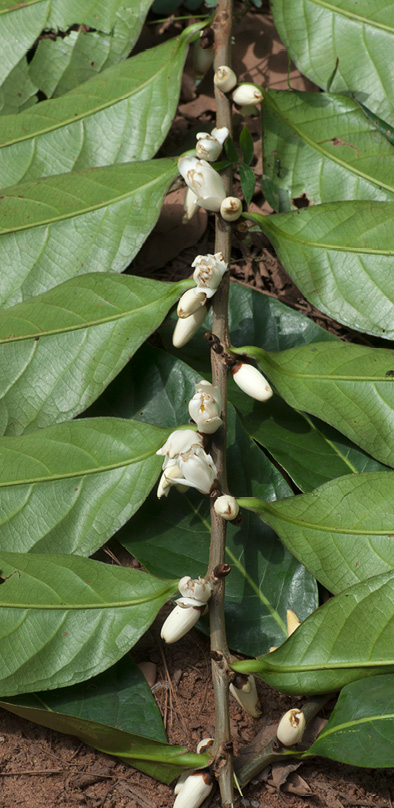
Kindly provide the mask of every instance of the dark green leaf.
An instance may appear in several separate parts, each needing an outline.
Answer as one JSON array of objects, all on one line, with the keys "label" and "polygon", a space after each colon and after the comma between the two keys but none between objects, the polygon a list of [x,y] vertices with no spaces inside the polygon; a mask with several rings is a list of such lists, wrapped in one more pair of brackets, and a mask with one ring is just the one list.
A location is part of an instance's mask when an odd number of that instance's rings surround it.
[{"label": "dark green leaf", "polygon": [[359,105],[365,115],[374,125],[382,135],[384,135],[390,143],[394,145],[394,131],[392,127],[385,121],[380,118],[363,104],[359,101]]},{"label": "dark green leaf", "polygon": [[229,161],[233,164],[237,163],[239,159],[237,151],[235,147],[234,142],[231,136],[228,136],[224,144],[224,150],[227,157]]},{"label": "dark green leaf", "polygon": [[253,196],[256,179],[253,169],[245,163],[240,162],[239,167],[239,171],[243,193],[244,194],[247,205],[249,205],[251,201]]},{"label": "dark green leaf", "polygon": [[254,150],[253,138],[247,126],[244,125],[240,135],[240,140],[239,140],[242,152],[244,162],[248,164],[252,161]]},{"label": "dark green leaf", "polygon": [[[265,198],[268,203],[272,208],[280,213],[283,212],[287,212],[291,211],[292,207],[290,193],[289,189],[280,187],[268,176],[264,174],[261,180],[261,188]],[[276,164],[276,177],[279,170],[280,172],[280,165]]]}]

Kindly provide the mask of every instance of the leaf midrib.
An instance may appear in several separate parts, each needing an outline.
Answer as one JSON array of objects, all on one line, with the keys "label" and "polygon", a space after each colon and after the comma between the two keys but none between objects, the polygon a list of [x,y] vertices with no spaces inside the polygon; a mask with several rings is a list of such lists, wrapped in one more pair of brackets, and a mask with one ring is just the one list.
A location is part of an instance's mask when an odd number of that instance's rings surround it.
[{"label": "leaf midrib", "polygon": [[351,721],[344,722],[326,730],[325,729],[319,734],[318,741],[323,740],[328,736],[336,733],[345,729],[351,728],[353,727],[357,728],[361,724],[369,723],[372,721],[376,722],[380,721],[393,720],[394,718],[394,712],[388,713],[379,715],[379,714],[351,720]]},{"label": "leaf midrib", "polygon": [[[391,256],[394,255],[394,249],[371,248],[363,246],[341,245],[333,243],[320,242],[305,238],[299,236],[288,232],[275,225],[272,221],[273,217],[268,217],[257,214],[259,217],[258,221],[255,218],[256,214],[244,214],[244,218],[246,218],[257,223],[261,229],[265,232],[277,234],[284,239],[299,244],[306,245],[312,248],[321,249],[332,251],[360,254],[383,255]],[[279,214],[285,216],[295,216],[298,212],[294,211],[289,214]],[[264,218],[264,227],[261,221]],[[347,204],[342,201],[341,205]],[[387,204],[394,204],[390,202]]]},{"label": "leaf midrib", "polygon": [[261,668],[266,672],[278,673],[293,673],[313,671],[320,671],[350,669],[354,670],[373,667],[386,667],[394,665],[394,658],[380,659],[375,660],[339,662],[335,663],[328,660],[323,660],[319,663],[306,665],[273,665],[265,665]]},{"label": "leaf midrib", "polygon": [[19,2],[21,3],[15,2],[14,6],[10,8],[0,9],[0,16],[4,14],[8,14],[19,10],[23,7],[29,7],[42,2],[48,2],[50,8],[51,2],[48,0],[28,0],[28,2]]},{"label": "leaf midrib", "polygon": [[325,0],[309,0],[309,2],[322,7],[335,14],[341,15],[357,22],[389,32],[394,33],[394,28],[380,22],[363,17],[363,16],[342,8],[339,6],[335,6]]},{"label": "leaf midrib", "polygon": [[303,520],[283,514],[278,506],[279,515],[274,513],[276,509],[274,505],[267,503],[262,503],[261,508],[264,512],[272,513],[273,517],[295,525],[302,528],[309,529],[320,532],[327,532],[346,535],[377,536],[389,536],[391,532],[394,534],[394,519],[392,529],[380,530],[369,530],[371,529],[358,530],[354,528],[339,528],[330,526],[307,522]]},{"label": "leaf midrib", "polygon": [[[159,600],[170,591],[170,587],[166,587],[163,591],[151,597],[148,596],[131,599],[133,600],[93,603],[69,604],[62,603],[56,604],[16,603],[0,602],[0,608],[7,608],[22,609],[30,611],[36,610],[39,611],[63,611],[105,609],[126,608],[136,606],[145,603],[151,603],[159,599]],[[178,582],[174,582],[174,588],[176,590]]]}]

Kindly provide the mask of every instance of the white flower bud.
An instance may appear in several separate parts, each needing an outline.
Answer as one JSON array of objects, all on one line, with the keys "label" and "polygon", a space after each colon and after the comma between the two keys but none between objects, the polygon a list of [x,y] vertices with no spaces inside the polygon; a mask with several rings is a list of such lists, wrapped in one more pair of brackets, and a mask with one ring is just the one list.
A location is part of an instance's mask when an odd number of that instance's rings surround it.
[{"label": "white flower bud", "polygon": [[200,42],[196,40],[193,56],[193,62],[196,78],[197,80],[201,80],[207,72],[213,63],[214,59],[214,54],[213,47],[202,48]]},{"label": "white flower bud", "polygon": [[239,84],[232,94],[232,98],[235,103],[240,106],[245,106],[254,105],[261,102],[263,99],[263,95],[260,89],[257,88],[254,84],[248,83]]},{"label": "white flower bud", "polygon": [[231,91],[235,87],[237,83],[237,79],[236,75],[232,69],[229,66],[223,65],[217,68],[214,75],[214,83],[222,92],[226,93]]},{"label": "white flower bud", "polygon": [[[202,438],[198,433],[191,429],[180,429],[171,433],[165,443],[156,453],[157,455],[166,457],[172,460],[182,451],[189,451],[194,444],[202,446],[203,442]],[[169,465],[167,461],[164,467]]]},{"label": "white flower bud", "polygon": [[207,298],[205,293],[199,292],[196,294],[194,289],[189,289],[182,295],[178,303],[177,314],[179,318],[184,319],[188,317],[200,309],[205,303]]},{"label": "white flower bud", "polygon": [[199,432],[207,434],[213,434],[222,424],[222,420],[220,416],[222,408],[222,401],[219,388],[214,386],[205,380],[201,380],[196,386],[196,393],[190,401],[188,407],[191,418],[196,422]]},{"label": "white flower bud", "polygon": [[233,496],[227,495],[222,495],[216,499],[214,505],[214,509],[217,514],[223,518],[227,520],[232,520],[236,518],[239,512],[239,506],[236,500]]},{"label": "white flower bud", "polygon": [[186,598],[193,598],[201,603],[205,603],[210,599],[212,592],[212,586],[206,579],[201,577],[194,579],[188,576],[185,576],[179,581],[178,588],[182,596]]},{"label": "white flower bud", "polygon": [[176,642],[188,632],[197,622],[206,608],[204,604],[197,605],[195,602],[191,605],[183,603],[180,598],[175,607],[168,616],[163,625],[161,631],[161,638],[168,644]]},{"label": "white flower bud", "polygon": [[251,397],[259,401],[266,401],[273,395],[273,391],[264,375],[253,366],[239,361],[231,370],[232,375],[235,382],[240,388],[244,392]]},{"label": "white flower bud", "polygon": [[222,253],[220,252],[214,254],[198,255],[194,260],[191,266],[195,268],[193,275],[193,279],[196,284],[198,292],[205,292],[208,298],[212,297],[215,293],[220,284],[224,274],[229,266],[226,262]]},{"label": "white flower bud", "polygon": [[[240,678],[236,678],[234,684],[230,684],[230,691],[242,708],[251,716],[257,718],[261,715],[261,711],[255,682],[253,675],[249,675],[245,682]],[[240,687],[236,686],[240,683]]]},{"label": "white flower bud", "polygon": [[178,349],[184,347],[197,332],[202,324],[208,311],[205,306],[200,306],[199,309],[184,319],[179,318],[176,324],[172,337],[173,346]]},{"label": "white flower bud", "polygon": [[197,142],[196,147],[196,153],[198,158],[213,162],[217,160],[221,153],[223,144],[227,137],[228,137],[229,131],[227,127],[223,127],[219,129],[214,128],[211,133],[201,132],[196,135]]},{"label": "white flower bud", "polygon": [[199,808],[211,792],[213,785],[213,777],[208,771],[198,771],[193,774],[188,776],[184,782],[179,793],[176,797],[173,808]]},{"label": "white flower bud", "polygon": [[166,469],[163,473],[160,479],[159,484],[157,491],[157,495],[158,499],[168,496],[171,486],[175,484],[172,482],[172,478],[178,478],[181,473],[178,465],[174,462],[169,466]]},{"label": "white flower bud", "polygon": [[286,712],[282,717],[278,725],[277,732],[277,737],[280,743],[286,746],[292,746],[301,740],[306,726],[306,720],[303,712],[296,708],[293,708]]},{"label": "white flower bud", "polygon": [[235,197],[231,196],[225,198],[221,204],[220,209],[220,214],[224,220],[230,222],[235,221],[241,217],[242,211],[242,204],[241,200]]},{"label": "white flower bud", "polygon": [[186,771],[182,773],[182,774],[179,778],[174,788],[174,795],[177,796],[180,792],[186,780],[190,775],[194,771],[190,769]]},{"label": "white flower bud", "polygon": [[198,754],[202,754],[213,745],[215,739],[208,737],[203,739],[198,743],[196,750],[197,755]]},{"label": "white flower bud", "polygon": [[225,190],[222,178],[208,162],[204,160],[199,160],[195,157],[181,157],[178,161],[178,170],[185,180],[187,185],[195,194],[197,198],[197,204],[206,209],[218,212],[220,208],[221,203],[226,196]]},{"label": "white flower bud", "polygon": [[189,486],[197,489],[200,493],[209,494],[217,474],[217,470],[211,456],[204,451],[200,446],[196,445],[191,447],[190,451],[180,453],[178,460],[178,464],[182,473],[184,480],[178,478],[177,482],[182,484],[185,480]]},{"label": "white flower bud", "polygon": [[186,190],[184,201],[184,212],[182,220],[182,224],[186,224],[191,221],[199,209],[199,204],[198,206],[196,194],[188,187]]}]

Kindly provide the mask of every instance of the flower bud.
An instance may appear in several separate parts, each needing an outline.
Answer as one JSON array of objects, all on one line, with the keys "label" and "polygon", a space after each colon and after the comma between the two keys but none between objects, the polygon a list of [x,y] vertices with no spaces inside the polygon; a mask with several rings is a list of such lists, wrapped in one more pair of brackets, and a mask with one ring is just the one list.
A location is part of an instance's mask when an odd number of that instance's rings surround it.
[{"label": "flower bud", "polygon": [[199,432],[207,434],[213,434],[222,424],[222,420],[220,416],[222,408],[222,401],[219,388],[214,386],[205,380],[201,380],[196,386],[196,393],[190,401],[188,407],[191,418],[196,422]]},{"label": "flower bud", "polygon": [[227,137],[228,137],[229,131],[226,126],[219,129],[214,128],[210,134],[203,132],[197,133],[196,137],[197,141],[196,148],[196,153],[198,158],[213,162],[217,160],[221,153],[223,144]]},{"label": "flower bud", "polygon": [[184,319],[188,317],[200,309],[206,302],[206,294],[202,292],[198,292],[196,293],[194,289],[189,289],[182,295],[178,303],[177,314],[179,318]]},{"label": "flower bud", "polygon": [[237,82],[237,78],[235,73],[230,67],[226,65],[222,65],[217,68],[214,75],[214,83],[221,91],[225,93],[229,92],[236,86]]},{"label": "flower bud", "polygon": [[208,737],[203,739],[198,743],[196,750],[197,755],[198,754],[202,754],[213,745],[215,739]]},{"label": "flower bud", "polygon": [[188,187],[186,190],[184,201],[184,212],[182,220],[182,224],[186,224],[191,221],[199,209],[199,204],[198,206],[196,194]]},{"label": "flower bud", "polygon": [[227,495],[222,495],[215,500],[214,507],[215,512],[224,519],[228,520],[232,520],[236,518],[239,512],[239,506],[236,500],[233,496]]},{"label": "flower bud", "polygon": [[273,391],[264,375],[253,366],[239,361],[231,370],[232,375],[235,382],[240,388],[244,392],[251,397],[259,401],[266,401],[273,395]]},{"label": "flower bud", "polygon": [[296,708],[293,708],[286,712],[282,717],[278,725],[277,732],[277,737],[280,743],[286,746],[291,746],[300,741],[303,735],[306,725],[305,717],[303,712]]},{"label": "flower bud", "polygon": [[165,470],[160,479],[159,484],[157,491],[157,498],[167,497],[170,489],[173,484],[172,478],[178,478],[181,473],[179,467],[175,462],[169,466]]},{"label": "flower bud", "polygon": [[239,84],[232,94],[232,98],[235,103],[240,106],[245,106],[254,105],[261,102],[263,99],[263,95],[260,89],[257,88],[254,84],[248,83]]},{"label": "flower bud", "polygon": [[197,204],[206,209],[218,212],[220,208],[221,203],[226,196],[225,190],[222,178],[208,162],[204,160],[199,160],[195,157],[180,157],[178,161],[178,169],[188,186],[195,194],[197,198]]},{"label": "flower bud", "polygon": [[[184,479],[189,486],[197,489],[200,493],[209,494],[217,474],[216,467],[211,456],[204,451],[200,446],[196,445],[191,447],[190,451],[180,453],[178,463]],[[178,479],[177,482],[183,483],[183,479]]]},{"label": "flower bud", "polygon": [[197,622],[206,608],[204,604],[198,605],[183,604],[182,599],[178,599],[177,604],[168,616],[163,625],[161,631],[161,638],[168,644],[174,643],[184,636]]},{"label": "flower bud", "polygon": [[194,771],[192,770],[188,770],[184,772],[183,772],[179,778],[174,788],[174,795],[177,796],[180,792],[186,780],[190,775]]},{"label": "flower bud", "polygon": [[230,691],[243,709],[251,716],[257,718],[261,715],[261,711],[254,677],[250,674],[247,678],[247,683],[243,683],[239,689],[236,685],[237,681],[237,678],[234,684],[230,684]]},{"label": "flower bud", "polygon": [[179,793],[176,797],[173,808],[199,808],[211,792],[213,785],[213,777],[208,771],[198,771],[193,774],[188,776],[184,782]]},{"label": "flower bud", "polygon": [[287,631],[289,637],[300,625],[300,621],[294,611],[287,609],[286,613],[287,623]]},{"label": "flower bud", "polygon": [[[193,444],[203,445],[203,440],[202,438],[198,433],[191,429],[179,429],[171,433],[165,443],[156,453],[157,455],[166,457],[171,460],[175,458],[181,451],[189,451]],[[166,459],[165,463],[165,467],[169,465]]]},{"label": "flower bud", "polygon": [[241,200],[235,197],[231,196],[225,198],[221,204],[220,209],[220,214],[224,220],[230,222],[235,221],[241,217],[242,211],[242,204]]},{"label": "flower bud", "polygon": [[229,266],[226,262],[222,253],[220,252],[214,254],[198,255],[194,260],[191,266],[195,268],[193,275],[193,279],[196,284],[198,292],[205,292],[208,298],[212,297],[215,293],[220,284],[224,274]]},{"label": "flower bud", "polygon": [[200,82],[213,63],[214,59],[214,54],[213,47],[202,48],[200,42],[196,40],[193,56],[193,64],[196,78],[198,83]]},{"label": "flower bud", "polygon": [[178,588],[182,596],[186,598],[193,598],[200,602],[205,603],[208,601],[212,593],[212,585],[204,578],[200,577],[196,579],[193,579],[189,576],[185,576],[179,581]]},{"label": "flower bud", "polygon": [[179,349],[188,343],[197,332],[202,324],[208,311],[205,306],[200,306],[200,308],[190,315],[183,319],[179,318],[176,324],[172,337],[172,342],[174,347]]}]

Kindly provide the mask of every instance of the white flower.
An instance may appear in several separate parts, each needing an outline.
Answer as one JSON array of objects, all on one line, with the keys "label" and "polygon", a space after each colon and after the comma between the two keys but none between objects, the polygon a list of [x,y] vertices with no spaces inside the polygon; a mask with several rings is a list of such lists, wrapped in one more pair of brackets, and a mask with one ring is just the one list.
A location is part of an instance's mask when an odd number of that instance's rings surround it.
[{"label": "white flower", "polygon": [[221,203],[226,196],[225,190],[222,178],[208,162],[204,160],[199,160],[195,157],[181,157],[178,161],[178,170],[185,180],[187,185],[195,194],[197,198],[197,204],[206,209],[218,212],[220,208]]},{"label": "white flower", "polygon": [[196,386],[196,393],[189,402],[189,413],[192,419],[196,422],[199,432],[209,434],[213,434],[223,423],[220,416],[222,408],[222,401],[219,388],[214,386],[205,380],[201,380]]},{"label": "white flower", "polygon": [[237,82],[237,78],[235,73],[230,67],[226,65],[222,65],[217,68],[214,75],[214,83],[221,91],[225,93],[230,91],[236,86]]},{"label": "white flower", "polygon": [[259,401],[266,401],[273,395],[273,391],[266,378],[254,366],[239,361],[231,370],[232,375],[235,382],[247,395]]},{"label": "white flower", "polygon": [[178,588],[182,596],[186,598],[192,598],[202,603],[206,603],[212,595],[212,585],[204,578],[200,577],[196,579],[193,579],[189,576],[185,576],[179,580]]},{"label": "white flower", "polygon": [[197,311],[205,304],[207,298],[206,293],[200,292],[196,294],[194,289],[189,289],[182,295],[178,303],[177,314],[179,318],[184,319],[195,313]]},{"label": "white flower", "polygon": [[239,219],[242,213],[242,203],[240,199],[232,196],[225,198],[221,204],[220,209],[220,213],[223,219],[230,222]]},{"label": "white flower", "polygon": [[232,94],[232,98],[235,103],[240,106],[245,106],[254,105],[261,102],[263,99],[263,95],[260,89],[257,88],[254,84],[248,83],[239,84]]},{"label": "white flower", "polygon": [[235,678],[235,683],[230,685],[230,691],[243,709],[251,716],[257,718],[261,715],[261,712],[254,676],[250,675],[245,678],[244,676],[239,676]]},{"label": "white flower", "polygon": [[213,745],[215,739],[208,737],[207,738],[203,738],[198,744],[196,749],[196,753],[199,754],[203,754],[209,748]]},{"label": "white flower", "polygon": [[[197,332],[202,324],[207,313],[205,306],[200,306],[199,309],[190,315],[183,319],[179,318],[176,324],[172,337],[172,342],[175,348],[183,348]],[[197,290],[198,293],[201,290]]]},{"label": "white flower", "polygon": [[196,83],[199,83],[214,62],[214,52],[213,47],[202,48],[200,42],[196,41],[194,49],[193,60],[193,64],[197,81]]},{"label": "white flower", "polygon": [[200,207],[197,202],[197,198],[195,193],[188,187],[186,190],[184,201],[184,212],[182,220],[182,223],[185,224],[192,220],[195,215]]},{"label": "white flower", "polygon": [[204,451],[200,446],[196,445],[191,447],[189,451],[179,453],[178,464],[184,479],[178,479],[177,482],[181,484],[185,484],[197,489],[200,493],[209,494],[214,481],[217,475],[216,467],[211,456]]},{"label": "white flower", "polygon": [[168,644],[178,641],[182,637],[195,625],[207,608],[205,604],[199,603],[194,600],[189,603],[186,601],[190,599],[179,598],[176,602],[177,604],[165,621],[161,630],[161,638]]},{"label": "white flower", "polygon": [[306,725],[305,717],[303,712],[296,708],[288,710],[282,717],[277,728],[277,737],[281,744],[285,746],[290,746],[300,741],[303,735]]},{"label": "white flower", "polygon": [[182,451],[188,452],[195,443],[202,446],[203,442],[202,438],[198,433],[191,429],[180,429],[171,433],[165,443],[156,453],[157,455],[166,457],[172,460]]},{"label": "white flower", "polygon": [[213,162],[217,160],[221,153],[224,142],[229,135],[229,131],[227,127],[223,127],[219,129],[214,128],[211,133],[201,132],[196,135],[197,142],[196,147],[196,153],[198,158]]},{"label": "white flower", "polygon": [[172,478],[180,476],[180,470],[178,466],[175,461],[170,461],[170,464],[163,473],[160,479],[159,484],[157,491],[157,495],[158,499],[168,496],[171,486],[175,484],[172,482]]},{"label": "white flower", "polygon": [[227,495],[222,495],[216,499],[214,505],[214,509],[217,514],[223,518],[227,520],[232,520],[236,518],[239,512],[239,506],[236,500],[233,496]]},{"label": "white flower", "polygon": [[214,254],[198,255],[193,262],[192,265],[195,269],[193,276],[197,288],[194,293],[205,292],[208,298],[213,296],[220,284],[224,274],[229,266],[226,262],[222,253],[220,252]]},{"label": "white flower", "polygon": [[198,771],[193,774],[188,776],[185,780],[179,792],[176,797],[173,808],[199,808],[211,792],[213,785],[213,777],[208,771]]}]

